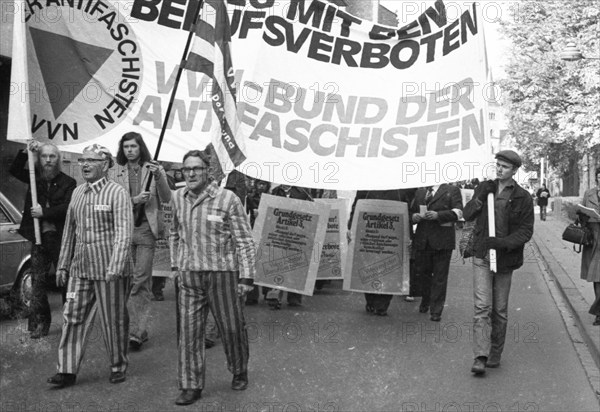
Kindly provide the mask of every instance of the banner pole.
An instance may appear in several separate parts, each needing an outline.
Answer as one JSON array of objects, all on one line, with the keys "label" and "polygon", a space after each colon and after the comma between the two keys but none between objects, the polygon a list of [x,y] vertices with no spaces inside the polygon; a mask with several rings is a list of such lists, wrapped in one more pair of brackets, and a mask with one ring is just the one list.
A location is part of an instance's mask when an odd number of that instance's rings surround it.
[{"label": "banner pole", "polygon": [[[495,218],[494,197],[494,193],[489,193],[487,201],[488,213],[488,219],[489,237],[495,237],[496,233],[495,232]],[[489,251],[490,255],[489,259],[490,263],[490,270],[495,273],[497,272],[497,255],[495,249],[490,249]]]},{"label": "banner pole", "polygon": [[[157,161],[165,134],[168,122],[178,87],[183,70],[185,65],[191,42],[195,33],[200,11],[204,0],[199,0],[196,6],[193,23],[190,29],[182,57],[177,72],[175,81],[163,122],[153,160]],[[135,208],[134,213],[134,218],[135,226],[138,227],[141,225],[144,214],[144,205],[142,204]],[[151,186],[153,175],[149,174],[144,191],[149,191]]]},{"label": "banner pole", "polygon": [[[173,104],[180,80],[187,58],[192,39],[195,33],[200,11],[204,0],[199,0],[194,15],[195,17],[193,23],[190,29],[182,57],[176,77],[173,89],[164,119],[163,124],[154,156],[154,160],[157,160],[162,144]],[[149,189],[149,183],[146,188]]]},{"label": "banner pole", "polygon": [[[35,171],[35,167],[34,152],[29,149],[29,143],[27,148],[28,158],[29,174],[30,182],[30,186],[32,202],[32,207],[34,207],[38,204],[37,195],[37,191]],[[41,241],[40,220],[37,218],[33,218],[35,238],[35,245],[41,245]]]}]

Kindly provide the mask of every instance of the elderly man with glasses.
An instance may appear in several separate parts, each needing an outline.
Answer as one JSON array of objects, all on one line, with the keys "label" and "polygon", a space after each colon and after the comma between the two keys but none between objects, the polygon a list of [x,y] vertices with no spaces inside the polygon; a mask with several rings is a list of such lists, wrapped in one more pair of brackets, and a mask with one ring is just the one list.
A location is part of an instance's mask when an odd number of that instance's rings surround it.
[{"label": "elderly man with glasses", "polygon": [[124,382],[128,363],[127,350],[129,322],[126,304],[132,266],[130,251],[133,228],[133,215],[129,192],[117,183],[107,179],[107,173],[114,163],[109,150],[102,146],[95,144],[85,148],[82,157],[78,160],[85,183],[76,188],[68,208],[57,271],[57,284],[64,284],[68,275],[67,299],[63,309],[63,319],[62,334],[58,349],[58,373],[49,379],[47,383],[63,388],[74,384],[84,355],[86,345],[96,312],[98,312],[106,349],[108,353],[111,367],[110,383]]},{"label": "elderly man with glasses", "polygon": [[222,339],[229,371],[233,374],[232,390],[245,390],[248,384],[247,368],[249,355],[249,347],[243,311],[242,298],[252,289],[255,267],[255,248],[248,219],[241,202],[233,192],[220,188],[211,175],[210,167],[210,156],[205,152],[194,150],[184,156],[182,169],[187,186],[175,192],[172,197],[173,221],[170,234],[171,265],[179,284],[178,303],[179,316],[178,351],[178,382],[181,393],[175,402],[178,406],[191,404],[201,397],[205,376],[205,348],[204,344],[207,315],[209,310],[213,314]]}]

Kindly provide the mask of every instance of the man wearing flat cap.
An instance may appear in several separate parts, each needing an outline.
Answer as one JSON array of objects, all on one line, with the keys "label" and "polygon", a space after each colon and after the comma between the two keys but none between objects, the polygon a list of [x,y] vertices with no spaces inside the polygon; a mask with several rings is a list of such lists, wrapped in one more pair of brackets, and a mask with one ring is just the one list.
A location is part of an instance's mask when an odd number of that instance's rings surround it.
[{"label": "man wearing flat cap", "polygon": [[73,385],[84,355],[86,343],[97,311],[111,368],[110,383],[124,382],[128,363],[127,352],[129,321],[126,302],[132,266],[130,251],[133,229],[133,215],[129,192],[117,183],[107,179],[107,173],[114,163],[110,151],[102,146],[95,144],[85,148],[82,155],[78,160],[85,183],[75,189],[68,207],[60,255],[57,267],[57,283],[62,286],[68,277],[66,302],[63,309],[63,319],[62,334],[58,350],[58,373],[47,380],[58,389]]},{"label": "man wearing flat cap", "polygon": [[[522,163],[520,156],[512,150],[503,150],[496,154],[496,163],[497,179],[482,182],[475,190],[472,200],[464,207],[463,215],[466,221],[476,220],[474,246],[474,310],[473,333],[475,360],[471,370],[475,375],[483,375],[487,368],[499,368],[506,335],[508,303],[512,273],[523,265],[524,245],[532,238],[534,222],[534,207],[530,194],[513,179]],[[495,236],[489,237],[487,200],[489,192],[494,194]],[[490,272],[489,249],[497,250],[497,273]]]}]

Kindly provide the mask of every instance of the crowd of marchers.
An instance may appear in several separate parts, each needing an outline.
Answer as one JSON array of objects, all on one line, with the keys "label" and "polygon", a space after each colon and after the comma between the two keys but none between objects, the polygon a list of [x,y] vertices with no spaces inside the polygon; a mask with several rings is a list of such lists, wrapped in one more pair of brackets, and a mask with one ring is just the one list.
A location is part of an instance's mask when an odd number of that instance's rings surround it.
[{"label": "crowd of marchers", "polygon": [[[58,347],[57,373],[47,381],[57,389],[75,385],[94,318],[98,315],[110,364],[109,381],[114,384],[125,382],[130,353],[140,351],[149,337],[148,322],[151,312],[151,300],[163,300],[164,279],[151,277],[157,240],[168,237],[172,277],[175,281],[178,352],[177,379],[180,392],[174,403],[185,406],[200,399],[205,385],[205,350],[213,345],[217,335],[222,340],[234,391],[247,389],[249,346],[243,306],[258,304],[261,295],[272,309],[302,305],[302,295],[253,285],[257,247],[251,233],[263,193],[306,201],[336,197],[336,191],[304,188],[283,184],[271,189],[271,183],[234,173],[222,183],[213,148],[189,151],[183,157],[181,165],[168,171],[152,158],[141,135],[135,131],[122,135],[115,157],[108,148],[95,144],[86,147],[78,160],[84,182],[78,186],[75,180],[61,171],[61,153],[55,145],[33,141],[15,157],[10,173],[28,183],[27,153],[34,155],[37,201],[32,201],[31,187],[26,194],[24,213],[19,232],[32,243],[32,303],[27,326],[34,340],[47,335],[52,320],[47,294],[46,273],[53,264],[56,269],[56,281],[62,292],[62,332]],[[419,311],[435,322],[441,321],[446,298],[450,260],[457,243],[455,226],[470,221],[472,236],[474,316],[473,327],[474,375],[483,375],[487,369],[500,367],[508,321],[508,304],[513,272],[523,266],[523,252],[534,231],[534,196],[545,221],[549,192],[544,185],[533,195],[513,179],[523,163],[518,153],[508,149],[496,153],[496,179],[383,191],[357,191],[348,225],[349,231],[358,199],[379,199],[409,204],[411,249],[409,302],[420,296]],[[584,221],[594,235],[594,242],[584,248],[580,277],[594,283],[596,301],[592,309],[600,325],[600,221],[591,218]],[[375,316],[386,316],[393,295],[365,293],[365,311]],[[597,186],[585,193],[584,205],[600,212],[600,171],[596,176]],[[166,234],[163,205],[170,204],[173,218]],[[460,188],[474,189],[472,198],[464,206]],[[496,253],[496,270],[490,267],[490,250]],[[494,212],[495,227],[490,231],[488,211]],[[316,290],[329,281],[317,281]]]}]

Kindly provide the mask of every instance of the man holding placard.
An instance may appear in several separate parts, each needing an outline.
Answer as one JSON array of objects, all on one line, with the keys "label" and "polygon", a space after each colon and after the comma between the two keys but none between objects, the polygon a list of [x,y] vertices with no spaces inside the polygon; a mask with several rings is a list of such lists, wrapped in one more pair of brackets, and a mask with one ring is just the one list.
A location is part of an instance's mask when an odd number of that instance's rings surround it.
[{"label": "man holding placard", "polygon": [[[508,301],[511,284],[512,272],[523,265],[523,256],[524,246],[533,236],[534,216],[533,202],[529,193],[515,182],[514,177],[522,163],[520,156],[512,150],[503,150],[496,154],[497,180],[482,182],[476,189],[472,200],[468,202],[464,209],[464,218],[468,221],[477,220],[474,232],[474,311],[473,332],[475,360],[471,370],[476,375],[483,375],[487,368],[499,367],[505,340],[507,325]],[[494,193],[495,237],[489,237],[488,208],[488,193]],[[490,260],[488,252],[491,248],[497,251],[497,273],[490,271]]]}]

